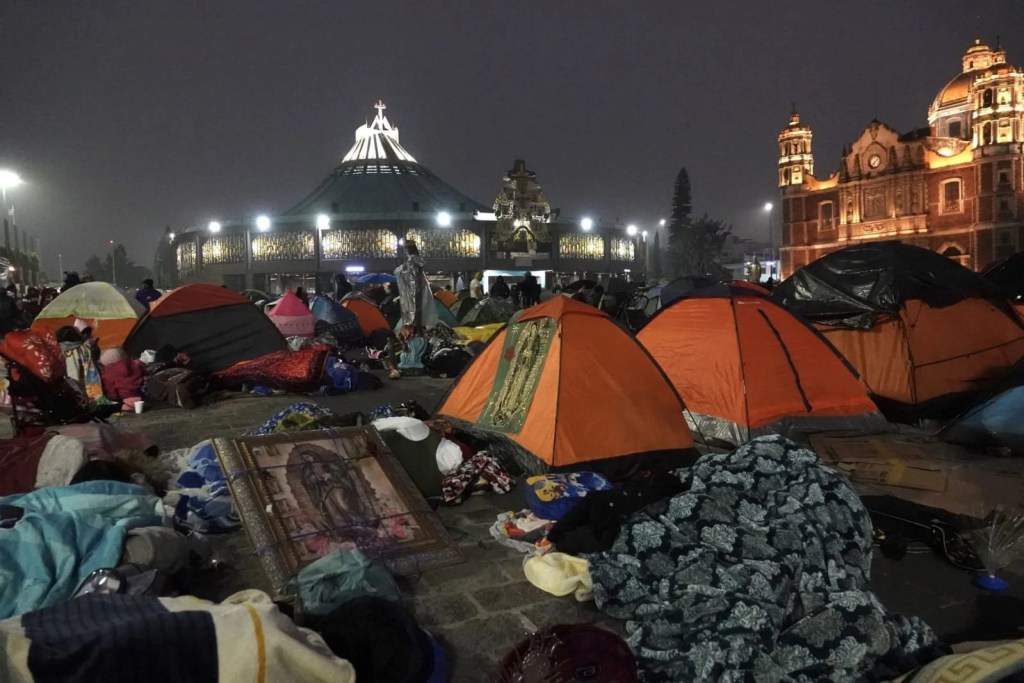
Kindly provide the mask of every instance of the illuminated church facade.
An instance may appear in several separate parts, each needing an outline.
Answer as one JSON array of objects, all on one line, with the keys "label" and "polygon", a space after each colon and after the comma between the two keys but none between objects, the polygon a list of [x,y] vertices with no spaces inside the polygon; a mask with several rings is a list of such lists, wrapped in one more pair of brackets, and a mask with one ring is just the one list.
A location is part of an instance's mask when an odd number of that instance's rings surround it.
[{"label": "illuminated church facade", "polygon": [[963,55],[961,72],[940,90],[928,111],[928,126],[904,134],[874,119],[850,145],[844,147],[837,170],[826,176],[815,174],[812,130],[794,109],[786,128],[779,135],[778,183],[782,199],[783,229],[780,253],[782,278],[826,253],[865,241],[896,239],[936,251],[979,271],[994,261],[1021,250],[1024,239],[1024,73],[1007,63],[1005,50],[976,41]]},{"label": "illuminated church facade", "polygon": [[556,274],[567,280],[598,274],[637,272],[638,237],[627,234],[621,226],[587,226],[559,221],[558,211],[551,208],[533,172],[519,159],[505,176],[492,205],[481,204],[454,188],[415,159],[400,143],[399,132],[384,115],[385,105],[378,101],[373,121],[357,128],[353,145],[329,175],[306,198],[276,216],[256,216],[234,221],[214,222],[171,235],[178,281],[222,284],[236,290],[253,289],[279,293],[287,286],[326,290],[336,273],[392,272],[404,257],[403,242],[415,241],[432,274],[439,280],[451,281],[474,272]]}]

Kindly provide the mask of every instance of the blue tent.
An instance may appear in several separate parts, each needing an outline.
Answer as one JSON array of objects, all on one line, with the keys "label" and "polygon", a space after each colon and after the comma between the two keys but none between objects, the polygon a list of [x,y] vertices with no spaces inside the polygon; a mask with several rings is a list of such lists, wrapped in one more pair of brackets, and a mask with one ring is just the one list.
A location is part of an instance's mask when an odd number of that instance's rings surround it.
[{"label": "blue tent", "polygon": [[324,328],[342,344],[356,344],[362,337],[358,319],[355,314],[337,302],[323,296],[317,296],[312,300],[310,308],[317,321],[317,330]]},{"label": "blue tent", "polygon": [[384,273],[371,273],[360,276],[356,280],[357,284],[363,285],[372,284],[382,284],[386,283],[397,284],[397,279],[392,275]]},{"label": "blue tent", "polygon": [[444,323],[449,327],[455,327],[460,324],[456,317],[449,308],[444,305],[443,302],[436,298],[434,298],[439,321]]},{"label": "blue tent", "polygon": [[1024,454],[1024,422],[1021,418],[1024,413],[1024,378],[1017,374],[1015,385],[1005,387],[994,395],[990,395],[956,418],[940,431],[940,437],[946,441],[972,446],[1007,448],[1018,454]]}]

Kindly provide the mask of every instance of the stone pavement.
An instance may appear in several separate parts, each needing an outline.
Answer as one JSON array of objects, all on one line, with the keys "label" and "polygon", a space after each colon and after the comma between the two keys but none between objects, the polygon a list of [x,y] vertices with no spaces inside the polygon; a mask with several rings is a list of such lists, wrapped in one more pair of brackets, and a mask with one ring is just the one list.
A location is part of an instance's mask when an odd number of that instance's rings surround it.
[{"label": "stone pavement", "polygon": [[[510,647],[531,631],[559,623],[592,622],[622,633],[622,625],[602,615],[592,603],[577,603],[572,597],[555,598],[528,584],[522,572],[522,555],[493,541],[487,530],[500,512],[523,508],[521,488],[505,496],[487,495],[474,497],[461,506],[439,509],[439,516],[466,554],[466,564],[431,571],[401,581],[407,602],[422,625],[443,640],[454,657],[455,681],[477,682],[491,680],[498,662]],[[971,586],[968,575],[930,553],[909,555],[901,561],[886,560],[876,551],[873,566],[873,588],[889,609],[920,616],[948,641],[1023,637],[1024,579],[1010,575],[1012,590],[1004,595],[987,594]],[[230,398],[191,412],[168,408],[122,417],[117,426],[147,434],[165,450],[189,446],[208,437],[239,435],[302,396]],[[340,414],[357,410],[367,411],[385,402],[399,403],[413,398],[429,411],[434,411],[451,382],[426,378],[404,378],[373,392],[355,392],[346,396],[312,398]],[[224,539],[222,551],[234,568],[213,584],[193,586],[195,594],[217,600],[241,588],[266,585],[243,532]]]}]

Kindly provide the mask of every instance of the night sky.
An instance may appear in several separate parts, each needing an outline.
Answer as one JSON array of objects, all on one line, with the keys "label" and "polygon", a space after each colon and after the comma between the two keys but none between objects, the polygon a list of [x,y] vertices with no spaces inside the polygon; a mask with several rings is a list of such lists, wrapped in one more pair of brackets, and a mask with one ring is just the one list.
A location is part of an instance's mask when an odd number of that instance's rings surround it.
[{"label": "night sky", "polygon": [[696,208],[733,223],[738,234],[767,237],[763,202],[776,199],[776,136],[787,120],[792,100],[814,132],[815,168],[822,177],[836,167],[841,149],[875,116],[902,131],[925,126],[928,106],[940,88],[960,70],[960,56],[977,34],[992,44],[1000,32],[1011,63],[1024,65],[1024,1],[921,0],[834,2],[560,0],[556,2],[231,0],[4,0],[0,5],[0,165],[16,169],[27,182],[9,194],[20,225],[42,239],[45,270],[55,277],[59,250],[67,268],[79,266],[111,238],[126,243],[131,258],[148,266],[165,224],[178,228],[286,209],[315,187],[352,144],[354,129],[375,113],[371,105],[381,97],[405,147],[423,164],[476,200],[490,205],[514,159],[524,158],[562,215],[650,224],[669,212],[674,178],[681,165],[689,167]]}]

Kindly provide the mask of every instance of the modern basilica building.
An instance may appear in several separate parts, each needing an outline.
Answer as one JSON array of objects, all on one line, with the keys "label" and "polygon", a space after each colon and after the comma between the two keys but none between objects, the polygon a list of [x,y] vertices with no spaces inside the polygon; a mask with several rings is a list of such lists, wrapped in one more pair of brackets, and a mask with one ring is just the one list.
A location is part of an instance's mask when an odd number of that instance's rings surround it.
[{"label": "modern basilica building", "polygon": [[565,280],[643,270],[636,257],[644,250],[635,229],[595,225],[592,221],[562,222],[549,204],[535,177],[522,160],[516,160],[491,206],[485,206],[457,190],[417,161],[400,143],[399,132],[384,115],[385,105],[378,101],[374,120],[356,130],[354,144],[338,165],[309,195],[278,216],[257,216],[190,229],[172,236],[178,277],[181,281],[222,284],[234,290],[255,289],[280,293],[286,286],[328,289],[334,275],[393,271],[404,256],[400,245],[414,239],[434,279],[453,281],[460,275],[483,271],[489,275],[533,273],[548,281],[552,276]]}]

